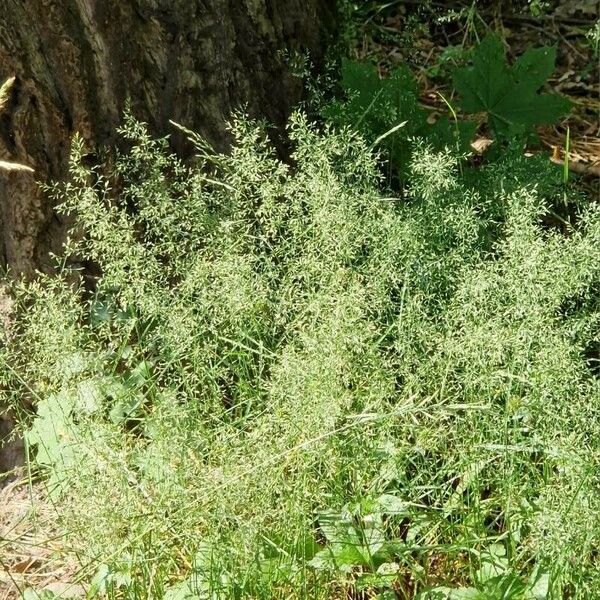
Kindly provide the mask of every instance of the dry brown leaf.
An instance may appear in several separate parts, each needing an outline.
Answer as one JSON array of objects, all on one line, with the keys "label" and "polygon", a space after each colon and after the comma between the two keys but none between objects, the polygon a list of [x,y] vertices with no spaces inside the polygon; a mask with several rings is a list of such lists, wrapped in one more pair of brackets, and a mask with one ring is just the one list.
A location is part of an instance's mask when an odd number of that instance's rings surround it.
[{"label": "dry brown leaf", "polygon": [[25,573],[38,565],[38,560],[32,557],[25,560],[19,562],[10,566],[10,571],[16,573]]},{"label": "dry brown leaf", "polygon": [[486,138],[479,138],[471,142],[471,146],[475,152],[479,154],[483,154],[490,146],[493,142],[493,140]]}]

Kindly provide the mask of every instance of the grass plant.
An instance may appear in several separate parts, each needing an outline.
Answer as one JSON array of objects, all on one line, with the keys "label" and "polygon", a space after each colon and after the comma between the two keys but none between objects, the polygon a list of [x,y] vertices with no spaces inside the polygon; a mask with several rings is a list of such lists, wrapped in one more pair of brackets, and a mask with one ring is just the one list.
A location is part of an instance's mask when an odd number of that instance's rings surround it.
[{"label": "grass plant", "polygon": [[[90,598],[308,598],[594,598],[598,592],[600,418],[599,349],[600,213],[596,205],[578,207],[576,224],[563,231],[548,225],[547,213],[564,190],[560,166],[509,151],[493,165],[460,170],[456,154],[413,139],[403,197],[389,197],[370,143],[346,127],[315,126],[296,113],[288,126],[294,149],[291,166],[278,161],[260,125],[238,115],[231,126],[235,142],[231,155],[216,154],[195,135],[199,164],[187,167],[168,152],[168,141],[151,139],[144,125],[128,116],[121,134],[130,147],[113,170],[85,167],[83,142],[74,141],[70,182],[50,190],[77,222],[56,277],[11,285],[17,303],[0,351],[1,400],[22,407],[24,398],[38,410],[22,418],[35,468],[44,478],[67,543],[79,560]],[[97,265],[102,275],[91,282],[76,267],[84,261]]]}]

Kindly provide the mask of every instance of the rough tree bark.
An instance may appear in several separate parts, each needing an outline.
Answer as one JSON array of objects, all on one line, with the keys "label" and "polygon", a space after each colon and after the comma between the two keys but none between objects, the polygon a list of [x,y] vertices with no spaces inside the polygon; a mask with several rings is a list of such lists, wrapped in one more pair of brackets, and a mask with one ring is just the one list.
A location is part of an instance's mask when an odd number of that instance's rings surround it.
[{"label": "rough tree bark", "polygon": [[[135,115],[148,122],[155,134],[174,133],[167,120],[172,119],[200,132],[221,149],[227,143],[224,125],[232,109],[244,104],[250,113],[281,125],[301,94],[301,83],[290,75],[282,51],[307,52],[316,64],[322,61],[327,37],[333,23],[335,0],[0,0],[0,84],[13,75],[16,79],[6,108],[0,115],[0,161],[30,165],[36,172],[0,166],[0,261],[16,272],[30,273],[35,269],[48,269],[48,251],[58,251],[66,225],[56,215],[35,182],[60,179],[65,173],[71,136],[78,131],[92,148],[112,143],[127,98],[131,99]],[[183,142],[176,133],[173,139],[175,149],[181,151]]]}]

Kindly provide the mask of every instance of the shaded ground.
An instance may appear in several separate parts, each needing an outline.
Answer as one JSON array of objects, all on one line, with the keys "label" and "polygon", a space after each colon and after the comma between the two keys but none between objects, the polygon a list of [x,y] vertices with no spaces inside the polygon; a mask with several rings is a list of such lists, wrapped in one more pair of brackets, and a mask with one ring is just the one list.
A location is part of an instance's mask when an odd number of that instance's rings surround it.
[{"label": "shaded ground", "polygon": [[[586,186],[594,185],[593,193],[600,193],[598,183],[600,176],[600,57],[598,44],[589,33],[598,23],[598,0],[571,0],[553,3],[553,9],[539,16],[534,16],[526,11],[513,9],[506,2],[502,12],[495,8],[493,2],[449,1],[442,2],[401,0],[401,2],[374,3],[360,15],[364,21],[359,27],[359,41],[354,52],[357,58],[376,60],[383,75],[397,64],[409,64],[419,79],[423,91],[422,103],[431,110],[431,119],[449,112],[438,92],[452,100],[449,80],[452,69],[467,58],[469,49],[488,31],[500,32],[504,39],[508,55],[513,58],[523,53],[527,48],[544,45],[555,46],[557,50],[556,71],[547,86],[548,90],[566,96],[573,105],[571,113],[555,126],[538,129],[541,145],[531,151],[550,151],[553,160],[562,164],[565,154],[567,130],[570,136],[569,161],[572,172],[584,175]],[[478,132],[482,140],[489,138],[483,124]]]}]

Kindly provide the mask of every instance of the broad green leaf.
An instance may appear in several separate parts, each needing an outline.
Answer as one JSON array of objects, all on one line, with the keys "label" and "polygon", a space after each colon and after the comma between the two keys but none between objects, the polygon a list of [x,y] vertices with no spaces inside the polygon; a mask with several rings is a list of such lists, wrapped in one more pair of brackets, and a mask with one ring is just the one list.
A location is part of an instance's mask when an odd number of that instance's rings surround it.
[{"label": "broad green leaf", "polygon": [[338,547],[329,546],[315,555],[308,563],[309,566],[317,570],[338,570],[342,572],[350,572],[355,566],[365,566],[365,560],[358,547],[347,545]]},{"label": "broad green leaf", "polygon": [[377,572],[380,575],[396,575],[400,570],[400,565],[395,562],[387,562],[383,563],[378,567]]},{"label": "broad green leaf", "polygon": [[365,566],[369,563],[365,558],[360,546],[344,545],[345,546],[332,547],[333,559],[337,569],[343,572],[351,572],[356,566]]},{"label": "broad green leaf", "polygon": [[484,111],[488,111],[510,92],[512,81],[508,67],[505,62],[502,42],[498,36],[487,36],[481,43],[474,54],[473,65],[456,71],[454,75],[454,84],[461,97],[460,106],[466,112],[474,113]]},{"label": "broad green leaf", "polygon": [[259,565],[260,570],[263,581],[268,584],[272,584],[279,581],[285,581],[289,580],[293,577],[295,564],[291,561],[282,560],[281,557],[273,557],[260,560]]},{"label": "broad green leaf", "polygon": [[65,382],[67,382],[72,379],[81,374],[89,367],[90,359],[82,352],[75,352],[68,355],[60,362],[60,369]]},{"label": "broad green leaf", "polygon": [[95,413],[101,409],[104,396],[100,381],[96,378],[90,378],[79,383],[77,387],[77,401],[75,407],[76,412],[90,415]]},{"label": "broad green leaf", "polygon": [[195,593],[190,582],[186,580],[175,585],[166,590],[164,596],[164,600],[198,600],[199,597],[197,593]]},{"label": "broad green leaf", "polygon": [[43,590],[38,592],[32,588],[28,588],[24,590],[22,597],[23,600],[61,600],[62,597],[49,590]]},{"label": "broad green leaf", "polygon": [[104,563],[99,565],[91,582],[90,587],[87,593],[87,598],[93,598],[107,594],[111,585],[117,588],[122,588],[131,584],[132,580],[130,559],[123,561],[112,567]]},{"label": "broad green leaf", "polygon": [[102,323],[107,323],[111,320],[112,316],[112,309],[111,305],[107,302],[100,300],[96,300],[91,304],[90,315],[90,320],[92,325],[96,326]]},{"label": "broad green leaf", "polygon": [[368,564],[368,551],[355,527],[339,514],[326,512],[319,515],[319,526],[328,543],[324,551],[318,553],[310,563],[312,567],[319,568],[315,565],[325,564],[323,552],[329,552],[336,567],[341,570],[349,570],[352,566],[356,566]]},{"label": "broad green leaf", "polygon": [[391,494],[382,494],[377,501],[381,511],[381,513],[391,515],[407,515],[410,511],[410,504],[398,497]]},{"label": "broad green leaf", "polygon": [[527,595],[527,600],[547,600],[550,589],[550,577],[548,573],[544,573],[538,574],[535,570],[530,579],[529,589]]},{"label": "broad green leaf", "polygon": [[341,72],[342,78],[341,82],[344,89],[350,93],[354,92],[357,93],[362,102],[366,102],[366,106],[372,100],[373,96],[381,92],[382,83],[377,73],[371,64],[343,59]]},{"label": "broad green leaf", "polygon": [[507,559],[504,557],[489,557],[483,560],[479,569],[476,574],[476,578],[480,583],[484,583],[492,579],[503,576],[507,573],[509,568]]},{"label": "broad green leaf", "polygon": [[340,514],[331,512],[325,512],[318,515],[318,521],[320,530],[326,539],[328,543],[332,544],[339,543],[343,543],[347,540],[347,536],[346,532],[348,523],[344,521]]},{"label": "broad green leaf", "polygon": [[490,579],[484,582],[482,587],[488,597],[497,598],[501,598],[504,600],[523,600],[527,590],[524,581],[514,571],[510,571],[502,575]]},{"label": "broad green leaf", "polygon": [[326,548],[316,553],[314,557],[307,563],[309,567],[318,570],[333,570],[335,567],[335,562],[331,550],[328,548]]},{"label": "broad green leaf", "polygon": [[366,562],[370,562],[371,558],[380,550],[383,548],[386,540],[380,515],[369,515],[363,518],[364,528],[363,527],[364,547],[362,553]]},{"label": "broad green leaf", "polygon": [[51,498],[56,501],[60,495],[68,489],[68,478],[73,471],[78,457],[76,429],[71,414],[76,401],[76,395],[66,391],[54,394],[38,403],[38,414],[25,436],[27,443],[35,448],[36,462],[41,466],[48,468],[50,474],[46,488]]},{"label": "broad green leaf", "polygon": [[415,79],[406,67],[395,68],[388,78],[381,78],[372,64],[346,60],[342,62],[341,85],[345,93],[345,98],[333,100],[321,110],[322,117],[337,125],[350,127],[361,133],[368,142],[375,145],[387,155],[391,162],[402,168],[406,167],[410,155],[408,141],[411,137],[426,135],[430,129],[426,122],[426,114],[418,102],[418,86]]},{"label": "broad green leaf", "polygon": [[105,564],[101,564],[97,569],[95,574],[91,582],[87,595],[88,598],[94,598],[99,595],[104,595],[106,592],[106,586],[109,579],[110,574],[110,570],[109,566]]},{"label": "broad green leaf", "polygon": [[513,69],[515,77],[518,82],[528,80],[531,87],[539,88],[544,85],[547,80],[552,74],[555,67],[556,53],[556,49],[552,47],[542,47],[538,48],[530,48],[515,61]]},{"label": "broad green leaf", "polygon": [[396,594],[392,591],[390,590],[386,590],[382,592],[373,597],[373,600],[396,600],[397,598]]},{"label": "broad green leaf", "polygon": [[538,124],[550,124],[559,119],[568,109],[568,102],[559,96],[553,95],[540,95],[535,93],[528,81],[524,81],[513,86],[512,91],[499,101],[490,112],[491,124],[496,131],[518,126],[529,129]]},{"label": "broad green leaf", "polygon": [[457,70],[454,75],[454,85],[460,96],[460,105],[463,111],[471,113],[482,112],[488,113],[489,124],[495,134],[505,137],[530,131],[535,125],[553,123],[569,110],[570,103],[560,96],[538,94],[538,90],[553,72],[556,54],[555,50],[547,47],[529,50],[518,59],[512,67],[507,64],[504,55],[502,42],[498,36],[490,35],[484,39],[475,52],[472,66]]},{"label": "broad green leaf", "polygon": [[487,549],[487,554],[494,557],[502,557],[506,556],[506,547],[502,544],[496,543],[490,545]]},{"label": "broad green leaf", "polygon": [[357,590],[365,590],[371,588],[390,588],[396,579],[400,570],[398,563],[382,563],[377,569],[376,573],[366,573],[360,576],[357,582]]},{"label": "broad green leaf", "polygon": [[469,587],[460,588],[438,587],[431,590],[424,595],[424,599],[433,600],[491,600],[490,598],[475,588]]},{"label": "broad green leaf", "polygon": [[145,399],[142,394],[128,394],[126,397],[116,402],[112,409],[110,410],[109,417],[114,424],[120,424],[134,417],[136,412],[144,403]]},{"label": "broad green leaf", "polygon": [[127,379],[126,384],[131,387],[138,388],[143,385],[147,383],[151,380],[151,364],[147,361],[141,361],[131,372]]},{"label": "broad green leaf", "polygon": [[38,403],[38,414],[26,435],[27,442],[36,447],[36,459],[40,465],[48,466],[62,464],[65,469],[71,464],[75,456],[72,446],[76,442],[71,414],[76,401],[75,395],[65,391],[58,394],[54,394]]},{"label": "broad green leaf", "polygon": [[384,575],[377,573],[364,573],[357,577],[356,586],[357,591],[363,591],[373,589],[379,589],[389,587],[392,585],[395,579],[395,575]]},{"label": "broad green leaf", "polygon": [[483,594],[474,588],[459,588],[455,590],[452,590],[448,596],[448,600],[491,600]]}]

